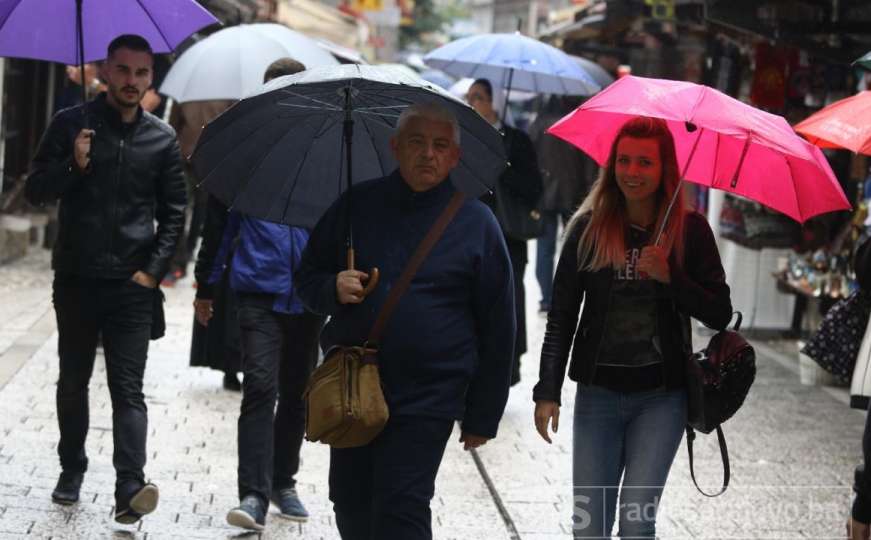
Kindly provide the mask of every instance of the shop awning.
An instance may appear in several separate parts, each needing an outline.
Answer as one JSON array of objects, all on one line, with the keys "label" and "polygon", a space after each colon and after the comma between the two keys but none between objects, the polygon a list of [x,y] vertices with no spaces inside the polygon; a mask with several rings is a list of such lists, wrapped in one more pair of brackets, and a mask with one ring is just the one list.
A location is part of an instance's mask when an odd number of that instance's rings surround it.
[{"label": "shop awning", "polygon": [[329,6],[309,0],[284,0],[279,3],[277,17],[278,22],[313,38],[321,38],[351,49],[359,50],[363,36],[357,20],[351,16]]}]

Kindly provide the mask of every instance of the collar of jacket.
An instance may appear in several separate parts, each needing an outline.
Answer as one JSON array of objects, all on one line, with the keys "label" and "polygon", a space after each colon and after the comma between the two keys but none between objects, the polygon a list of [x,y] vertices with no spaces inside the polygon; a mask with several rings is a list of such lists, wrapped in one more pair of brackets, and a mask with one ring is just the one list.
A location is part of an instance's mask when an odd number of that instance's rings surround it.
[{"label": "collar of jacket", "polygon": [[[100,92],[88,105],[89,112],[99,117],[117,129],[124,129],[124,124],[122,121],[120,112],[110,105],[107,100],[107,92]],[[141,106],[137,106],[137,113],[134,122],[127,126],[132,126],[138,124],[141,120],[143,116],[143,110]]]},{"label": "collar of jacket", "polygon": [[449,176],[436,186],[424,192],[416,192],[412,190],[403,178],[399,170],[397,168],[390,176],[392,186],[393,190],[397,197],[400,208],[404,210],[433,206],[448,200],[453,195],[455,188]]}]

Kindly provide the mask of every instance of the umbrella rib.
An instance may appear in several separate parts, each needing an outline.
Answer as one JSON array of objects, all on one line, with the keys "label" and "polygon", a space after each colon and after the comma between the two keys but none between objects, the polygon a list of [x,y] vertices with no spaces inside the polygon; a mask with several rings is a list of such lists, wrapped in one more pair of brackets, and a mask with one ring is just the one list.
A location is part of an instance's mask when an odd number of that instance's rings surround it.
[{"label": "umbrella rib", "polygon": [[292,103],[287,103],[277,102],[276,105],[280,107],[297,108],[297,109],[314,110],[320,111],[329,110],[335,112],[339,112],[342,110],[339,108],[332,108],[326,109],[322,106],[304,105]]},{"label": "umbrella rib", "polygon": [[380,106],[366,107],[355,107],[354,110],[355,112],[360,111],[372,111],[380,109],[391,109],[406,108],[410,105],[382,105],[384,106],[378,105]]},{"label": "umbrella rib", "polygon": [[281,92],[289,95],[295,97],[302,99],[311,101],[322,105],[332,110],[340,110],[342,109],[333,104],[325,101],[313,98],[313,97],[302,94],[297,93],[292,91],[287,88],[283,88]]},{"label": "umbrella rib", "polygon": [[143,4],[142,0],[136,0],[137,4],[140,6],[151,21],[163,40],[167,47],[167,48],[171,49],[175,48],[171,44],[160,26],[150,12],[147,7]]},{"label": "umbrella rib", "polygon": [[354,112],[359,113],[363,115],[374,117],[395,118],[399,118],[402,114],[393,114],[373,112],[366,111],[358,109],[355,109]]},{"label": "umbrella rib", "polygon": [[788,155],[784,154],[780,154],[786,162],[788,168],[790,172],[790,179],[793,187],[792,192],[795,202],[795,207],[799,217],[799,222],[803,224],[804,222],[804,214],[800,202],[798,198],[798,192],[797,187],[795,184],[795,179],[796,177],[794,172]]}]

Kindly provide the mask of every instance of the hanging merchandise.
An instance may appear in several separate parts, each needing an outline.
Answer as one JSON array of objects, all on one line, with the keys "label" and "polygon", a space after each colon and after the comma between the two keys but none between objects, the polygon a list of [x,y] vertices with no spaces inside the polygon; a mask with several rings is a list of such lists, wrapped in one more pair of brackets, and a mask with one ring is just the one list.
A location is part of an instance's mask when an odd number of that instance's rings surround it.
[{"label": "hanging merchandise", "polygon": [[801,225],[783,214],[769,210],[758,203],[729,194],[725,195],[720,216],[720,235],[746,248],[757,250],[765,248],[790,248],[797,244],[801,231]]},{"label": "hanging merchandise", "polygon": [[763,42],[756,45],[755,68],[750,97],[751,103],[755,106],[770,110],[782,110],[785,104],[788,76],[793,67],[797,62],[797,54],[795,50],[773,47],[767,43]]}]

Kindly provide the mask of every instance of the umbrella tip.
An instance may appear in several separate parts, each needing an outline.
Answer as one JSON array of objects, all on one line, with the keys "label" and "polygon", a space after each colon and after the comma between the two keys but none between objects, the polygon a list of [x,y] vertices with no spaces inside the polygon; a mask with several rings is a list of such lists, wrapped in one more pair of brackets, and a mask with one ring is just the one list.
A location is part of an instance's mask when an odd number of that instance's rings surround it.
[{"label": "umbrella tip", "polygon": [[685,123],[685,127],[688,133],[690,133],[694,132],[698,129],[696,125],[690,121],[686,121]]}]

